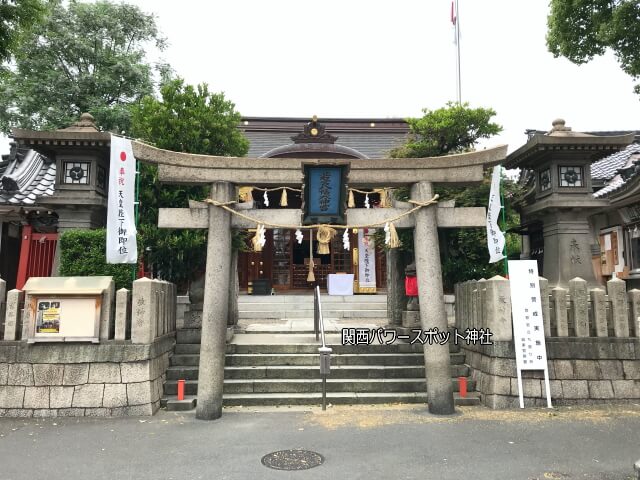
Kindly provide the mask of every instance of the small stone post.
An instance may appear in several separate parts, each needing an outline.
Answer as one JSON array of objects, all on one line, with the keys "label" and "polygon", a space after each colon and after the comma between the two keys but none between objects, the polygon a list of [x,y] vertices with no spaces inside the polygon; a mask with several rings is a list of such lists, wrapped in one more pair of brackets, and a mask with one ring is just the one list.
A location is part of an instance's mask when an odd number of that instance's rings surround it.
[{"label": "small stone post", "polygon": [[638,319],[640,316],[640,290],[636,289],[633,289],[628,292],[628,297],[629,307],[631,314],[631,329],[630,335],[636,337],[640,337],[640,331],[638,331]]},{"label": "small stone post", "polygon": [[574,324],[575,334],[576,337],[589,337],[588,304],[589,299],[587,289],[587,281],[577,277],[569,281],[569,287]]},{"label": "small stone post", "polygon": [[118,290],[116,294],[115,319],[115,327],[114,340],[125,340],[127,332],[127,322],[129,318],[129,290],[123,288]]},{"label": "small stone post", "polygon": [[541,304],[543,319],[545,337],[551,337],[551,314],[549,296],[549,283],[547,279],[539,276],[539,283],[541,299]]},{"label": "small stone post", "polygon": [[626,282],[617,278],[613,278],[607,282],[607,291],[611,305],[614,333],[615,337],[629,337],[628,307],[626,289]]},{"label": "small stone post", "polygon": [[559,337],[568,337],[568,321],[566,300],[567,290],[563,288],[557,287],[552,289],[551,294],[556,323],[556,335]]},{"label": "small stone post", "polygon": [[20,290],[14,289],[8,292],[7,296],[7,300],[5,320],[4,340],[14,341],[19,339],[19,335],[21,335],[21,308],[24,298],[24,292]]},{"label": "small stone post", "polygon": [[487,286],[486,284],[487,280],[483,278],[478,280],[476,285],[477,289],[477,297],[479,304],[477,310],[477,322],[475,326],[476,329],[485,328],[487,320],[487,297],[486,299],[487,292],[486,290]]},{"label": "small stone post", "polygon": [[511,308],[509,280],[499,276],[495,276],[484,283],[486,286],[486,319],[484,327],[489,329],[492,334],[490,338],[491,342],[498,341],[512,341]]},{"label": "small stone post", "polygon": [[4,326],[6,311],[6,282],[0,278],[0,335],[3,335],[4,330]]},{"label": "small stone post", "polygon": [[[213,420],[222,416],[223,387],[229,293],[231,244],[231,224],[230,213],[221,208],[209,205],[209,224],[207,244],[206,273],[205,280],[199,369],[198,400],[195,418],[206,420]],[[221,202],[227,202],[233,199],[235,191],[232,185],[227,182],[216,182],[211,185],[211,199]]]},{"label": "small stone post", "polygon": [[155,338],[158,312],[156,297],[157,282],[147,278],[141,278],[133,282],[132,293],[132,307],[131,340],[133,344],[151,344]]},{"label": "small stone post", "polygon": [[[441,331],[447,331],[448,326],[444,302],[436,212],[436,205],[420,209],[415,214],[414,245],[419,294],[421,327],[425,331],[437,328]],[[455,412],[453,394],[453,388],[450,371],[450,357],[448,344],[436,345],[424,345],[425,366],[429,412],[433,414],[447,415]],[[431,199],[434,193],[431,182],[420,182],[413,185],[411,189],[411,199],[421,202],[425,202]]]},{"label": "small stone post", "polygon": [[597,337],[607,337],[608,333],[606,309],[606,305],[605,290],[598,288],[593,288],[590,292],[595,330]]}]

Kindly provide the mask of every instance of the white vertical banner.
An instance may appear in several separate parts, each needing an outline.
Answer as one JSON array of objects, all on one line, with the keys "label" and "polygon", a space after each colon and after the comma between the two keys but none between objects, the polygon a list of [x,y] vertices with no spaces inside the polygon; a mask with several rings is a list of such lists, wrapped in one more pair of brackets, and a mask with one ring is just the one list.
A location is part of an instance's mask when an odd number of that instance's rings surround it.
[{"label": "white vertical banner", "polygon": [[492,178],[489,201],[487,211],[486,224],[488,248],[490,256],[489,263],[494,263],[501,260],[505,257],[503,253],[505,242],[505,237],[498,225],[501,209],[500,194],[501,166],[495,166],[493,170]]},{"label": "white vertical banner", "polygon": [[359,288],[367,288],[375,290],[376,286],[376,280],[375,243],[373,235],[375,233],[375,229],[358,229],[358,268],[359,272],[358,279],[358,284]]},{"label": "white vertical banner", "polygon": [[513,331],[520,402],[520,407],[524,408],[521,373],[522,370],[544,370],[548,408],[551,408],[551,404],[546,349],[544,331],[544,324],[542,313],[537,261],[533,260],[508,261],[510,289],[512,310]]},{"label": "white vertical banner", "polygon": [[107,263],[137,263],[137,249],[134,207],[136,172],[136,161],[134,157],[130,140],[117,136],[111,135],[111,146],[107,224],[106,255]]}]

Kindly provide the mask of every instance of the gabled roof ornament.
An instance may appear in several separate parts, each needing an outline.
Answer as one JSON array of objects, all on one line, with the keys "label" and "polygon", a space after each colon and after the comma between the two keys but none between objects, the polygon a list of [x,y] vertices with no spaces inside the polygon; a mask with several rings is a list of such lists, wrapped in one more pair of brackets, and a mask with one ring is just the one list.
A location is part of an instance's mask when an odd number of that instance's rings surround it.
[{"label": "gabled roof ornament", "polygon": [[318,121],[317,115],[313,115],[311,122],[305,124],[303,132],[291,137],[295,144],[306,143],[327,143],[332,144],[339,138],[326,132],[326,126]]}]

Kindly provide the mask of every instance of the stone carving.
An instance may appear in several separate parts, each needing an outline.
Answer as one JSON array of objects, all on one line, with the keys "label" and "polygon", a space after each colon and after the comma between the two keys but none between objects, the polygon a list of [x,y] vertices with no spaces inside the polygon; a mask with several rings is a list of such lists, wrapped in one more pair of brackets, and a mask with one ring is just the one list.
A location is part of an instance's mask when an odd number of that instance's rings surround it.
[{"label": "stone carving", "polygon": [[580,247],[576,239],[574,238],[573,238],[570,245],[571,259],[571,263],[574,264],[582,264],[582,261],[580,253]]}]

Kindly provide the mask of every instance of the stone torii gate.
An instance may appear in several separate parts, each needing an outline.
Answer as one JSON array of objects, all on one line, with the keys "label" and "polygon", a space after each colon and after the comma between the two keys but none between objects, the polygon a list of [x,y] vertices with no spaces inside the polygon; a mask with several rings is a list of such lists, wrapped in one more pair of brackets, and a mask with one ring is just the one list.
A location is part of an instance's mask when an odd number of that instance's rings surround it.
[{"label": "stone torii gate", "polygon": [[[231,229],[251,229],[256,225],[215,205],[193,201],[189,208],[159,209],[159,228],[207,228],[208,235],[196,418],[211,420],[219,418],[222,413],[226,329],[231,278]],[[139,160],[158,164],[158,175],[161,182],[177,184],[209,184],[211,188],[210,199],[222,203],[237,200],[237,186],[254,185],[274,187],[290,186],[299,187],[303,182],[303,164],[330,165],[337,161],[329,159],[252,158],[219,157],[173,152],[133,141],[134,156]],[[506,157],[507,145],[480,151],[434,158],[402,159],[340,160],[340,164],[349,163],[348,186],[358,188],[370,188],[411,186],[411,200],[424,203],[433,198],[433,184],[467,185],[482,182],[484,168],[501,163]],[[431,206],[422,208],[394,223],[397,228],[415,228],[414,245],[419,292],[421,329],[447,331],[437,228],[480,227],[485,225],[485,207],[452,208]],[[449,345],[439,345],[425,345],[424,351],[428,406],[430,413],[446,415],[454,413],[453,389],[450,377]],[[300,209],[249,209],[241,212],[264,223],[299,225],[303,216]],[[365,209],[347,209],[348,224],[374,224],[403,213],[404,208]]]}]

